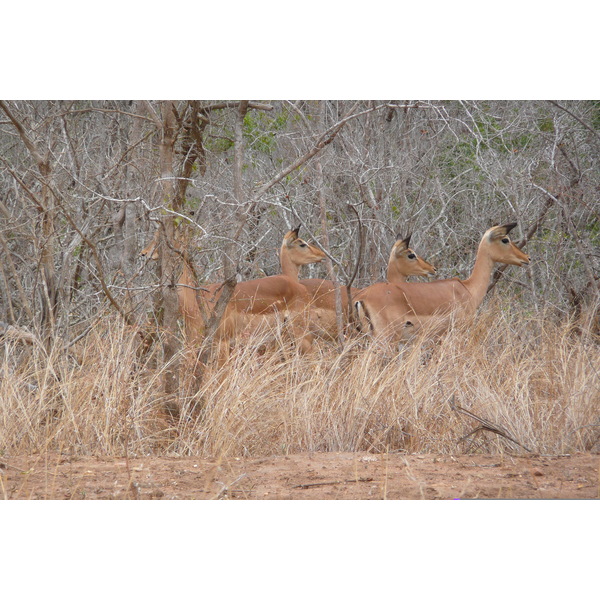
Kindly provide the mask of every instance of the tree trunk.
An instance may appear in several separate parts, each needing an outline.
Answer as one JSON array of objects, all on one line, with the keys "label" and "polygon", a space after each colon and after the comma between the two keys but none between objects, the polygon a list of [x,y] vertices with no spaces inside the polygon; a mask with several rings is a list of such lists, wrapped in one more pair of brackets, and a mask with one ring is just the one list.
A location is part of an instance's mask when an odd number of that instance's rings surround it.
[{"label": "tree trunk", "polygon": [[[163,384],[163,390],[166,396],[172,396],[177,392],[178,386],[177,367],[175,357],[180,347],[177,331],[178,309],[178,300],[176,284],[178,279],[180,263],[175,248],[175,223],[172,215],[162,215],[161,220],[160,264],[162,288],[161,297],[162,301],[163,353],[165,364]],[[161,104],[162,129],[159,150],[161,176],[162,204],[176,211],[179,210],[174,170],[174,149],[176,138],[176,129],[177,125],[174,102],[166,101]]]}]

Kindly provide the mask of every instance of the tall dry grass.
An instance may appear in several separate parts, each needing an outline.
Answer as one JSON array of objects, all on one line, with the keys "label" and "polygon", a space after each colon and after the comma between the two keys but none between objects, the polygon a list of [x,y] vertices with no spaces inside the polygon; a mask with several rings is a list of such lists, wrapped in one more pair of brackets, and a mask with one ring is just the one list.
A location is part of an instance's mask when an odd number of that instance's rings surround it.
[{"label": "tall dry grass", "polygon": [[[363,338],[352,341],[342,353],[323,343],[309,357],[282,350],[259,355],[255,341],[238,345],[223,369],[207,368],[200,389],[177,399],[180,410],[175,419],[164,411],[158,355],[141,355],[136,338],[128,329],[113,322],[105,322],[70,352],[55,351],[48,356],[40,347],[24,348],[9,341],[4,345],[0,365],[0,455],[41,452],[48,450],[79,454],[142,455],[259,456],[314,451],[340,451],[437,453],[526,451],[553,454],[600,450],[600,340],[571,323],[548,314],[521,314],[513,309],[497,305],[482,310],[475,318],[457,325],[434,343],[418,339],[394,353]],[[501,430],[479,429],[481,422],[459,409],[463,409]],[[182,391],[189,382],[190,369],[182,368]]]}]

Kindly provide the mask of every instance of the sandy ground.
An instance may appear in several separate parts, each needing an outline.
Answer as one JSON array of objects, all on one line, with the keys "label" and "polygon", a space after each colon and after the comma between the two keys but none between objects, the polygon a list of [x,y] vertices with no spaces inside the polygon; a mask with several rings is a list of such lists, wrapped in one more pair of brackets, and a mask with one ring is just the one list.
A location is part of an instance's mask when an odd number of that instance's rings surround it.
[{"label": "sandy ground", "polygon": [[600,454],[579,454],[563,456],[523,455],[420,455],[345,453],[308,453],[295,455],[248,459],[203,460],[196,458],[133,457],[127,458],[85,457],[51,454],[0,458],[0,497],[7,499],[304,499],[589,499],[600,497]]}]

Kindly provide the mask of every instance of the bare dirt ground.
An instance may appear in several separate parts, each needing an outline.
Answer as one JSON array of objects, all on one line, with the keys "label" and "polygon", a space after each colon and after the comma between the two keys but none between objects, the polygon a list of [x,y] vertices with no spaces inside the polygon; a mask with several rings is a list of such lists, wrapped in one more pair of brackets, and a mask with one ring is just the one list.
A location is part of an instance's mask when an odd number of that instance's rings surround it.
[{"label": "bare dirt ground", "polygon": [[203,460],[195,458],[138,457],[134,458],[82,457],[51,454],[0,458],[0,495],[6,499],[354,499],[588,499],[600,497],[600,454],[579,454],[563,456],[521,455],[419,455],[347,453],[308,453],[295,455],[248,459]]}]

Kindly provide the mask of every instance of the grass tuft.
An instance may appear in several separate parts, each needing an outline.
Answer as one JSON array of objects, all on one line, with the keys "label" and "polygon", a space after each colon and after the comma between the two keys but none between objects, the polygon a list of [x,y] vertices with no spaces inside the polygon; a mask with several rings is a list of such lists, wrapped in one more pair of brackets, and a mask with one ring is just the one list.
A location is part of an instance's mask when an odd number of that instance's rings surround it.
[{"label": "grass tuft", "polygon": [[[47,355],[42,348],[5,342],[0,359],[0,456],[51,451],[84,455],[196,455],[206,457],[260,456],[335,451],[434,453],[480,453],[525,452],[513,440],[539,454],[557,454],[600,451],[600,366],[599,339],[572,322],[555,320],[549,313],[541,316],[522,315],[502,305],[490,305],[471,320],[457,324],[435,343],[419,337],[394,353],[364,338],[351,341],[341,353],[323,343],[309,356],[297,356],[280,337],[276,351],[261,351],[261,340],[255,337],[237,345],[223,368],[207,367],[199,390],[189,392],[191,368],[181,355],[181,395],[176,418],[165,411],[157,356],[141,354],[134,333],[115,323],[103,323],[67,354],[57,350]],[[478,427],[481,423],[452,407],[452,403],[501,429],[509,437]]]}]

